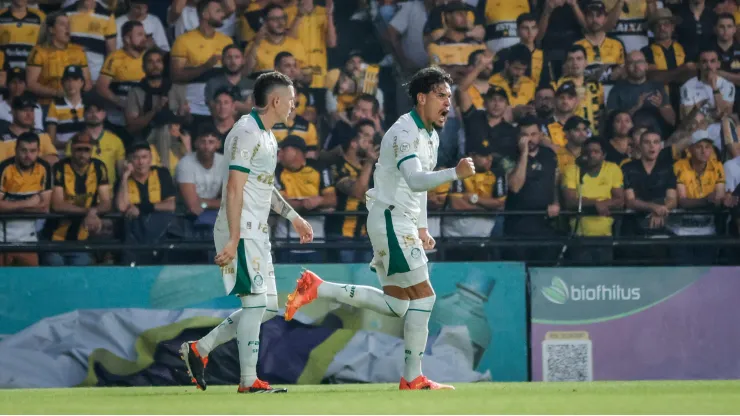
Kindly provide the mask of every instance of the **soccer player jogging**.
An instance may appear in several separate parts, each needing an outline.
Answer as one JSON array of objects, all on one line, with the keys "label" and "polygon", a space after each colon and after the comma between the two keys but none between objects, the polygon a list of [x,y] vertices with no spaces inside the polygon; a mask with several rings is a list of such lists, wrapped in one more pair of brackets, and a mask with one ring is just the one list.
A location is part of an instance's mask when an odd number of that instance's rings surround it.
[{"label": "soccer player jogging", "polygon": [[269,238],[268,214],[271,209],[291,221],[302,243],[313,241],[313,232],[309,223],[299,216],[281,196],[274,185],[278,146],[271,129],[276,123],[285,123],[294,107],[295,92],[291,80],[275,71],[258,76],[254,88],[255,110],[239,119],[227,136],[224,149],[229,161],[221,205],[214,228],[214,241],[218,253],[214,260],[220,267],[226,291],[229,295],[238,295],[243,306],[197,342],[185,342],[180,348],[188,373],[199,389],[206,390],[204,374],[210,352],[218,346],[236,337],[238,344],[240,375],[239,393],[262,393],[285,392],[287,389],[273,389],[268,383],[258,379],[256,368],[258,359],[260,324],[278,314],[277,295]]},{"label": "soccer player jogging", "polygon": [[409,84],[409,94],[415,106],[410,113],[401,116],[383,137],[374,179],[376,187],[369,191],[367,229],[374,253],[372,263],[384,291],[368,286],[342,285],[324,281],[311,271],[305,271],[298,281],[296,289],[288,298],[284,319],[291,320],[298,309],[318,298],[332,299],[352,306],[370,309],[388,316],[404,317],[405,366],[399,386],[401,390],[442,389],[455,389],[450,386],[431,381],[422,374],[421,362],[428,338],[428,322],[436,297],[429,280],[425,250],[434,248],[435,242],[427,230],[427,191],[435,188],[444,183],[472,176],[476,172],[471,158],[461,159],[456,168],[434,171],[437,161],[439,138],[433,126],[444,122],[449,111],[452,79],[439,68],[431,67],[420,70],[413,76]]}]

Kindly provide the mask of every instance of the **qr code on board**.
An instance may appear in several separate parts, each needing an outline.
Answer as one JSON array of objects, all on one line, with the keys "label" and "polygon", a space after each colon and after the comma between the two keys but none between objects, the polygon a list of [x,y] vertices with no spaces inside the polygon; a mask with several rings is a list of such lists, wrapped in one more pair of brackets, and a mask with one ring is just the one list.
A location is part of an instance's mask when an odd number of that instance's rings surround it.
[{"label": "qr code on board", "polygon": [[593,381],[592,351],[592,345],[591,340],[545,340],[543,343],[542,355],[543,369],[543,381]]}]

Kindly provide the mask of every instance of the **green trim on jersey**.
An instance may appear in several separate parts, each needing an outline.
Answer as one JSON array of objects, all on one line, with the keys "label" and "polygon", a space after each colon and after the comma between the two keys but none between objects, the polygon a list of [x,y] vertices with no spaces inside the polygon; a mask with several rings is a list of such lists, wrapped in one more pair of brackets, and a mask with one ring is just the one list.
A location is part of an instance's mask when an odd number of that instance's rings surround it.
[{"label": "green trim on jersey", "polygon": [[393,227],[391,213],[390,209],[386,209],[384,213],[385,217],[387,237],[389,248],[389,258],[387,276],[390,276],[397,273],[402,273],[409,272],[410,268],[406,260],[403,252],[398,241]]},{"label": "green trim on jersey", "polygon": [[420,116],[416,110],[417,109],[412,109],[409,114],[411,116],[418,128],[426,131],[430,134],[430,136],[433,131],[426,128],[423,123]]},{"label": "green trim on jersey", "polygon": [[251,294],[251,280],[249,276],[244,239],[240,239],[237,248],[237,264],[236,269],[235,284],[232,290],[229,294],[230,295],[240,294],[245,295]]},{"label": "green trim on jersey", "polygon": [[250,114],[254,119],[258,125],[261,130],[266,131],[266,130],[258,113],[255,108],[250,113]]},{"label": "green trim on jersey", "polygon": [[405,161],[412,158],[417,157],[419,157],[415,154],[411,154],[406,156],[400,160],[399,161],[397,164],[397,168],[400,169],[400,165]]},{"label": "green trim on jersey", "polygon": [[230,165],[229,168],[229,170],[234,170],[243,172],[249,174],[251,173],[250,169],[248,168],[236,165]]}]

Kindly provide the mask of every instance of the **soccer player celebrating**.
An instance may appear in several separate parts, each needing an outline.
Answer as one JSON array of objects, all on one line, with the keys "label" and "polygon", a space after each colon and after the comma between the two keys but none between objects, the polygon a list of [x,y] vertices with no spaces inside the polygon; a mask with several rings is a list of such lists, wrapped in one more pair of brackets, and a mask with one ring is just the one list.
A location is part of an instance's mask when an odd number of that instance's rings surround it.
[{"label": "soccer player celebrating", "polygon": [[214,228],[214,241],[218,253],[214,261],[220,266],[226,291],[230,295],[236,295],[241,299],[242,308],[231,315],[202,339],[181,345],[181,352],[190,376],[199,389],[206,390],[204,372],[210,352],[218,346],[236,337],[238,344],[240,371],[239,393],[262,393],[285,392],[287,389],[274,389],[268,383],[258,379],[256,368],[258,359],[260,324],[277,315],[277,294],[269,238],[268,214],[271,209],[291,221],[302,243],[313,241],[313,232],[309,223],[299,216],[281,196],[274,184],[278,145],[271,129],[275,124],[287,122],[290,112],[294,110],[295,89],[289,78],[277,72],[269,72],[258,77],[254,87],[255,110],[240,118],[230,131],[225,141],[224,152],[229,161],[221,205]]},{"label": "soccer player celebrating", "polygon": [[451,105],[451,77],[439,68],[432,67],[419,70],[409,82],[409,94],[415,109],[399,118],[383,137],[374,179],[376,187],[368,192],[368,210],[367,231],[373,248],[374,256],[371,266],[377,274],[384,291],[368,286],[342,285],[324,281],[311,271],[305,271],[298,281],[296,289],[288,298],[284,319],[290,320],[298,309],[318,298],[332,299],[349,305],[373,310],[384,315],[404,317],[405,366],[399,386],[401,390],[442,389],[455,389],[450,386],[431,381],[422,374],[421,361],[427,343],[429,319],[436,297],[429,280],[425,250],[434,248],[435,242],[427,230],[427,191],[435,188],[444,183],[473,176],[475,170],[471,158],[461,159],[456,168],[435,171],[439,141],[434,126],[444,121]]}]

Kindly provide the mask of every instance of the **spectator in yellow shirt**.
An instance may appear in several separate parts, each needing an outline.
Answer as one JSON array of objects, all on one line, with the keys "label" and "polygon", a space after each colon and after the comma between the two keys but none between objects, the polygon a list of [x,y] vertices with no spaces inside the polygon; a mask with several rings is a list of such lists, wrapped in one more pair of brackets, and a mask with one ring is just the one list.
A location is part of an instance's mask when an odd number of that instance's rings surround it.
[{"label": "spectator in yellow shirt", "polygon": [[533,80],[525,75],[528,67],[531,61],[531,53],[527,46],[523,44],[517,44],[510,47],[506,56],[503,71],[492,76],[489,81],[492,85],[496,85],[502,88],[506,91],[510,101],[514,118],[519,118],[527,114],[531,115],[535,114],[534,106],[529,103],[534,100],[536,86]]},{"label": "spectator in yellow shirt", "polygon": [[309,87],[316,88],[324,88],[325,77],[327,73],[327,48],[333,48],[337,46],[337,35],[333,15],[333,0],[326,0],[326,7],[315,5],[313,0],[299,0],[297,6],[291,6],[287,8],[298,8],[294,19],[290,24],[289,35],[299,40],[303,46],[306,53],[306,65],[312,72],[312,80]]}]

